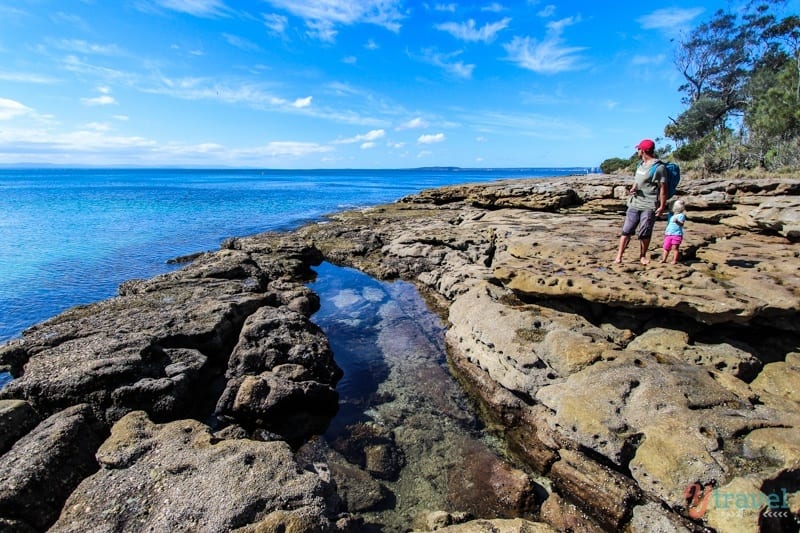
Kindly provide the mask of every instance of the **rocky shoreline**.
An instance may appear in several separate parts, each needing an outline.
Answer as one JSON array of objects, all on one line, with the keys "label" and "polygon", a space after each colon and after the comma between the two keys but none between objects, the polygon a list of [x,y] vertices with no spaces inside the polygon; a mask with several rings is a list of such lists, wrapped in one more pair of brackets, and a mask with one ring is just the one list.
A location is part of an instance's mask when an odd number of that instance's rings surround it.
[{"label": "rocky shoreline", "polygon": [[519,180],[427,190],[393,204],[339,214],[292,232],[231,239],[218,252],[201,255],[180,271],[123,284],[116,298],[68,311],[25,332],[22,338],[0,347],[0,367],[16,376],[0,393],[0,531],[202,530],[207,531],[359,531],[359,522],[342,504],[326,464],[298,462],[295,450],[324,429],[337,409],[336,384],[341,375],[324,334],[309,320],[320,304],[306,284],[321,260],[355,267],[379,279],[403,279],[415,283],[446,321],[450,367],[524,465],[550,480],[547,498],[517,512],[526,519],[470,520],[452,508],[408,526],[423,530],[447,526],[453,531],[700,531],[776,531],[796,529],[800,498],[800,179],[683,180],[679,192],[689,207],[683,264],[635,264],[632,247],[624,265],[611,265],[619,231],[626,176],[594,176]]}]

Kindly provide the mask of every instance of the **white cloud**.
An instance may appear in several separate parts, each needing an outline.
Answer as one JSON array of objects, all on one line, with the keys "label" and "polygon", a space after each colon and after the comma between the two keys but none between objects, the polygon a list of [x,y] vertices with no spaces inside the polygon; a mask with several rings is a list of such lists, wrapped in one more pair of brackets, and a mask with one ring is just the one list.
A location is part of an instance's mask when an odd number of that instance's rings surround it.
[{"label": "white cloud", "polygon": [[73,40],[64,39],[55,44],[57,47],[64,50],[85,54],[89,54],[111,56],[120,56],[125,54],[125,52],[115,44],[102,44],[90,43],[83,40],[71,39]]},{"label": "white cloud", "polygon": [[331,147],[309,142],[279,141],[274,141],[267,144],[263,151],[266,155],[273,156],[287,156],[300,157],[316,153],[321,153],[333,151]]},{"label": "white cloud", "polygon": [[489,4],[481,8],[481,11],[498,13],[504,11],[505,7],[502,5],[496,2]]},{"label": "white cloud", "polygon": [[370,39],[365,43],[364,48],[368,50],[375,50],[379,48],[379,45],[372,39]]},{"label": "white cloud", "polygon": [[292,106],[299,109],[304,108],[305,108],[311,105],[312,100],[313,96],[308,96],[308,97],[296,99],[292,104]]},{"label": "white cloud", "polygon": [[397,130],[417,129],[421,129],[429,127],[429,123],[421,117],[416,117],[397,126]]},{"label": "white cloud", "polygon": [[479,143],[484,143],[488,141],[488,138],[484,136],[479,136],[474,140]]},{"label": "white cloud", "polygon": [[229,44],[244,51],[253,52],[257,52],[262,49],[255,43],[251,41],[236,35],[225,33],[221,34]]},{"label": "white cloud", "polygon": [[164,8],[175,11],[189,14],[194,16],[210,18],[224,15],[229,11],[223,2],[216,0],[155,0],[156,4]]},{"label": "white cloud", "polygon": [[90,106],[99,106],[115,104],[117,103],[114,97],[110,95],[111,91],[109,87],[102,86],[97,88],[98,92],[101,92],[100,96],[95,97],[91,98],[81,98],[81,102],[85,105]]},{"label": "white cloud", "polygon": [[364,150],[370,149],[375,147],[377,143],[373,142],[366,142],[361,145],[361,149]]},{"label": "white cloud", "polygon": [[26,114],[32,111],[30,108],[16,101],[4,98],[0,98],[0,120],[8,120],[18,116]]},{"label": "white cloud", "polygon": [[357,63],[357,57],[353,56],[348,56],[342,59],[343,63],[352,65]]},{"label": "white cloud", "polygon": [[40,84],[50,84],[55,83],[59,80],[39,74],[27,73],[4,72],[0,71],[0,80],[14,82]]},{"label": "white cloud", "polygon": [[555,14],[556,8],[556,6],[552,4],[548,4],[537,13],[538,16],[543,18],[547,18]]},{"label": "white cloud", "polygon": [[583,47],[571,47],[565,46],[561,35],[565,27],[576,24],[581,21],[580,17],[569,17],[562,19],[547,23],[548,33],[542,41],[529,37],[516,37],[510,42],[503,46],[508,54],[508,59],[529,70],[545,74],[550,74],[583,68],[582,59],[578,54],[587,48]]},{"label": "white cloud", "polygon": [[441,53],[431,49],[423,50],[423,60],[431,64],[441,68],[447,72],[457,77],[467,79],[471,78],[475,65],[473,64],[467,64],[461,61],[452,61],[452,59],[462,54],[462,51],[458,51],[447,54]]},{"label": "white cloud", "polygon": [[470,18],[467,22],[461,23],[450,22],[436,25],[436,29],[447,32],[459,39],[472,42],[482,41],[488,43],[494,40],[498,32],[508,27],[511,20],[510,18],[505,18],[497,22],[485,25],[480,28],[476,28],[476,22]]},{"label": "white cloud", "polygon": [[420,136],[417,141],[420,144],[432,144],[441,142],[445,140],[445,135],[442,133],[435,134],[425,134]]},{"label": "white cloud", "polygon": [[582,47],[568,47],[563,45],[561,39],[557,37],[550,37],[540,42],[530,37],[515,37],[512,41],[504,46],[508,54],[508,59],[529,70],[545,74],[550,74],[582,68],[580,56],[575,55],[586,49]]},{"label": "white cloud", "polygon": [[450,4],[437,4],[434,6],[434,10],[442,12],[455,12],[457,8],[457,4],[453,3],[448,3]]},{"label": "white cloud", "polygon": [[91,122],[84,125],[84,128],[95,131],[102,132],[106,132],[112,130],[111,126],[107,123],[95,122]]},{"label": "white cloud", "polygon": [[273,32],[281,34],[285,33],[286,29],[288,25],[288,18],[285,16],[277,14],[263,14],[264,24]]},{"label": "white cloud", "polygon": [[385,130],[381,129],[376,130],[372,130],[365,134],[356,135],[356,136],[344,139],[333,141],[335,145],[336,144],[349,144],[361,142],[371,142],[379,139],[385,137]]},{"label": "white cloud", "polygon": [[401,27],[400,22],[404,17],[399,8],[400,0],[266,0],[274,7],[285,10],[292,14],[305,20],[309,30],[308,34],[313,37],[326,42],[332,42],[337,34],[336,26],[363,23],[377,25],[397,33]]},{"label": "white cloud", "polygon": [[673,8],[657,10],[647,15],[641,17],[637,20],[644,30],[658,30],[669,36],[678,36],[682,31],[690,29],[692,20],[704,13],[704,8],[693,8],[679,9]]}]

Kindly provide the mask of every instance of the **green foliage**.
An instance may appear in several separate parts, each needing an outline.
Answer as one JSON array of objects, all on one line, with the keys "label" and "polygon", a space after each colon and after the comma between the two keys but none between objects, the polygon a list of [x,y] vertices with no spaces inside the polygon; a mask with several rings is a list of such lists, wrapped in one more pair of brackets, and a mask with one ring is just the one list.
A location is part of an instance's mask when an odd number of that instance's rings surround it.
[{"label": "green foliage", "polygon": [[674,63],[686,81],[678,88],[684,95],[685,110],[665,127],[665,135],[679,143],[673,155],[677,160],[695,162],[706,172],[721,172],[731,169],[773,169],[800,168],[800,23],[800,17],[796,15],[780,17],[780,9],[787,4],[784,0],[754,0],[741,12],[719,10],[711,18],[694,29],[680,44]]},{"label": "green foliage", "polygon": [[610,158],[602,162],[600,166],[601,171],[605,174],[609,174],[617,172],[621,170],[625,170],[631,168],[635,164],[632,157],[628,159],[616,158]]}]

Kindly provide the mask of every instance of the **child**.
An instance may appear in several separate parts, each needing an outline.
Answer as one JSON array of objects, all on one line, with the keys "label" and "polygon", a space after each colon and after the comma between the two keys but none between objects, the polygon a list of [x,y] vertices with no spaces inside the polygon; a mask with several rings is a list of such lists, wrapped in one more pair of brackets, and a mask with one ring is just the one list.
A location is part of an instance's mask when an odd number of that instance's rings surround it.
[{"label": "child", "polygon": [[675,264],[679,261],[680,255],[679,249],[684,232],[683,228],[686,220],[684,200],[679,199],[674,202],[672,210],[674,212],[669,216],[665,234],[661,263],[665,263],[671,251],[675,251],[675,257],[671,263]]}]

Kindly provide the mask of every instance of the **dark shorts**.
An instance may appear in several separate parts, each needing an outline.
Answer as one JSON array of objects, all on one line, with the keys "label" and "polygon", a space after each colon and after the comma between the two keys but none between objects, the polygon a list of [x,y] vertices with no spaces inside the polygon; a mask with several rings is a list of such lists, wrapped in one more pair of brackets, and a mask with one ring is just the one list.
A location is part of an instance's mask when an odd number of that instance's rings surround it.
[{"label": "dark shorts", "polygon": [[622,235],[631,236],[636,233],[639,239],[647,239],[651,238],[656,218],[654,210],[647,210],[643,211],[629,207],[626,212],[626,216],[622,231]]}]

